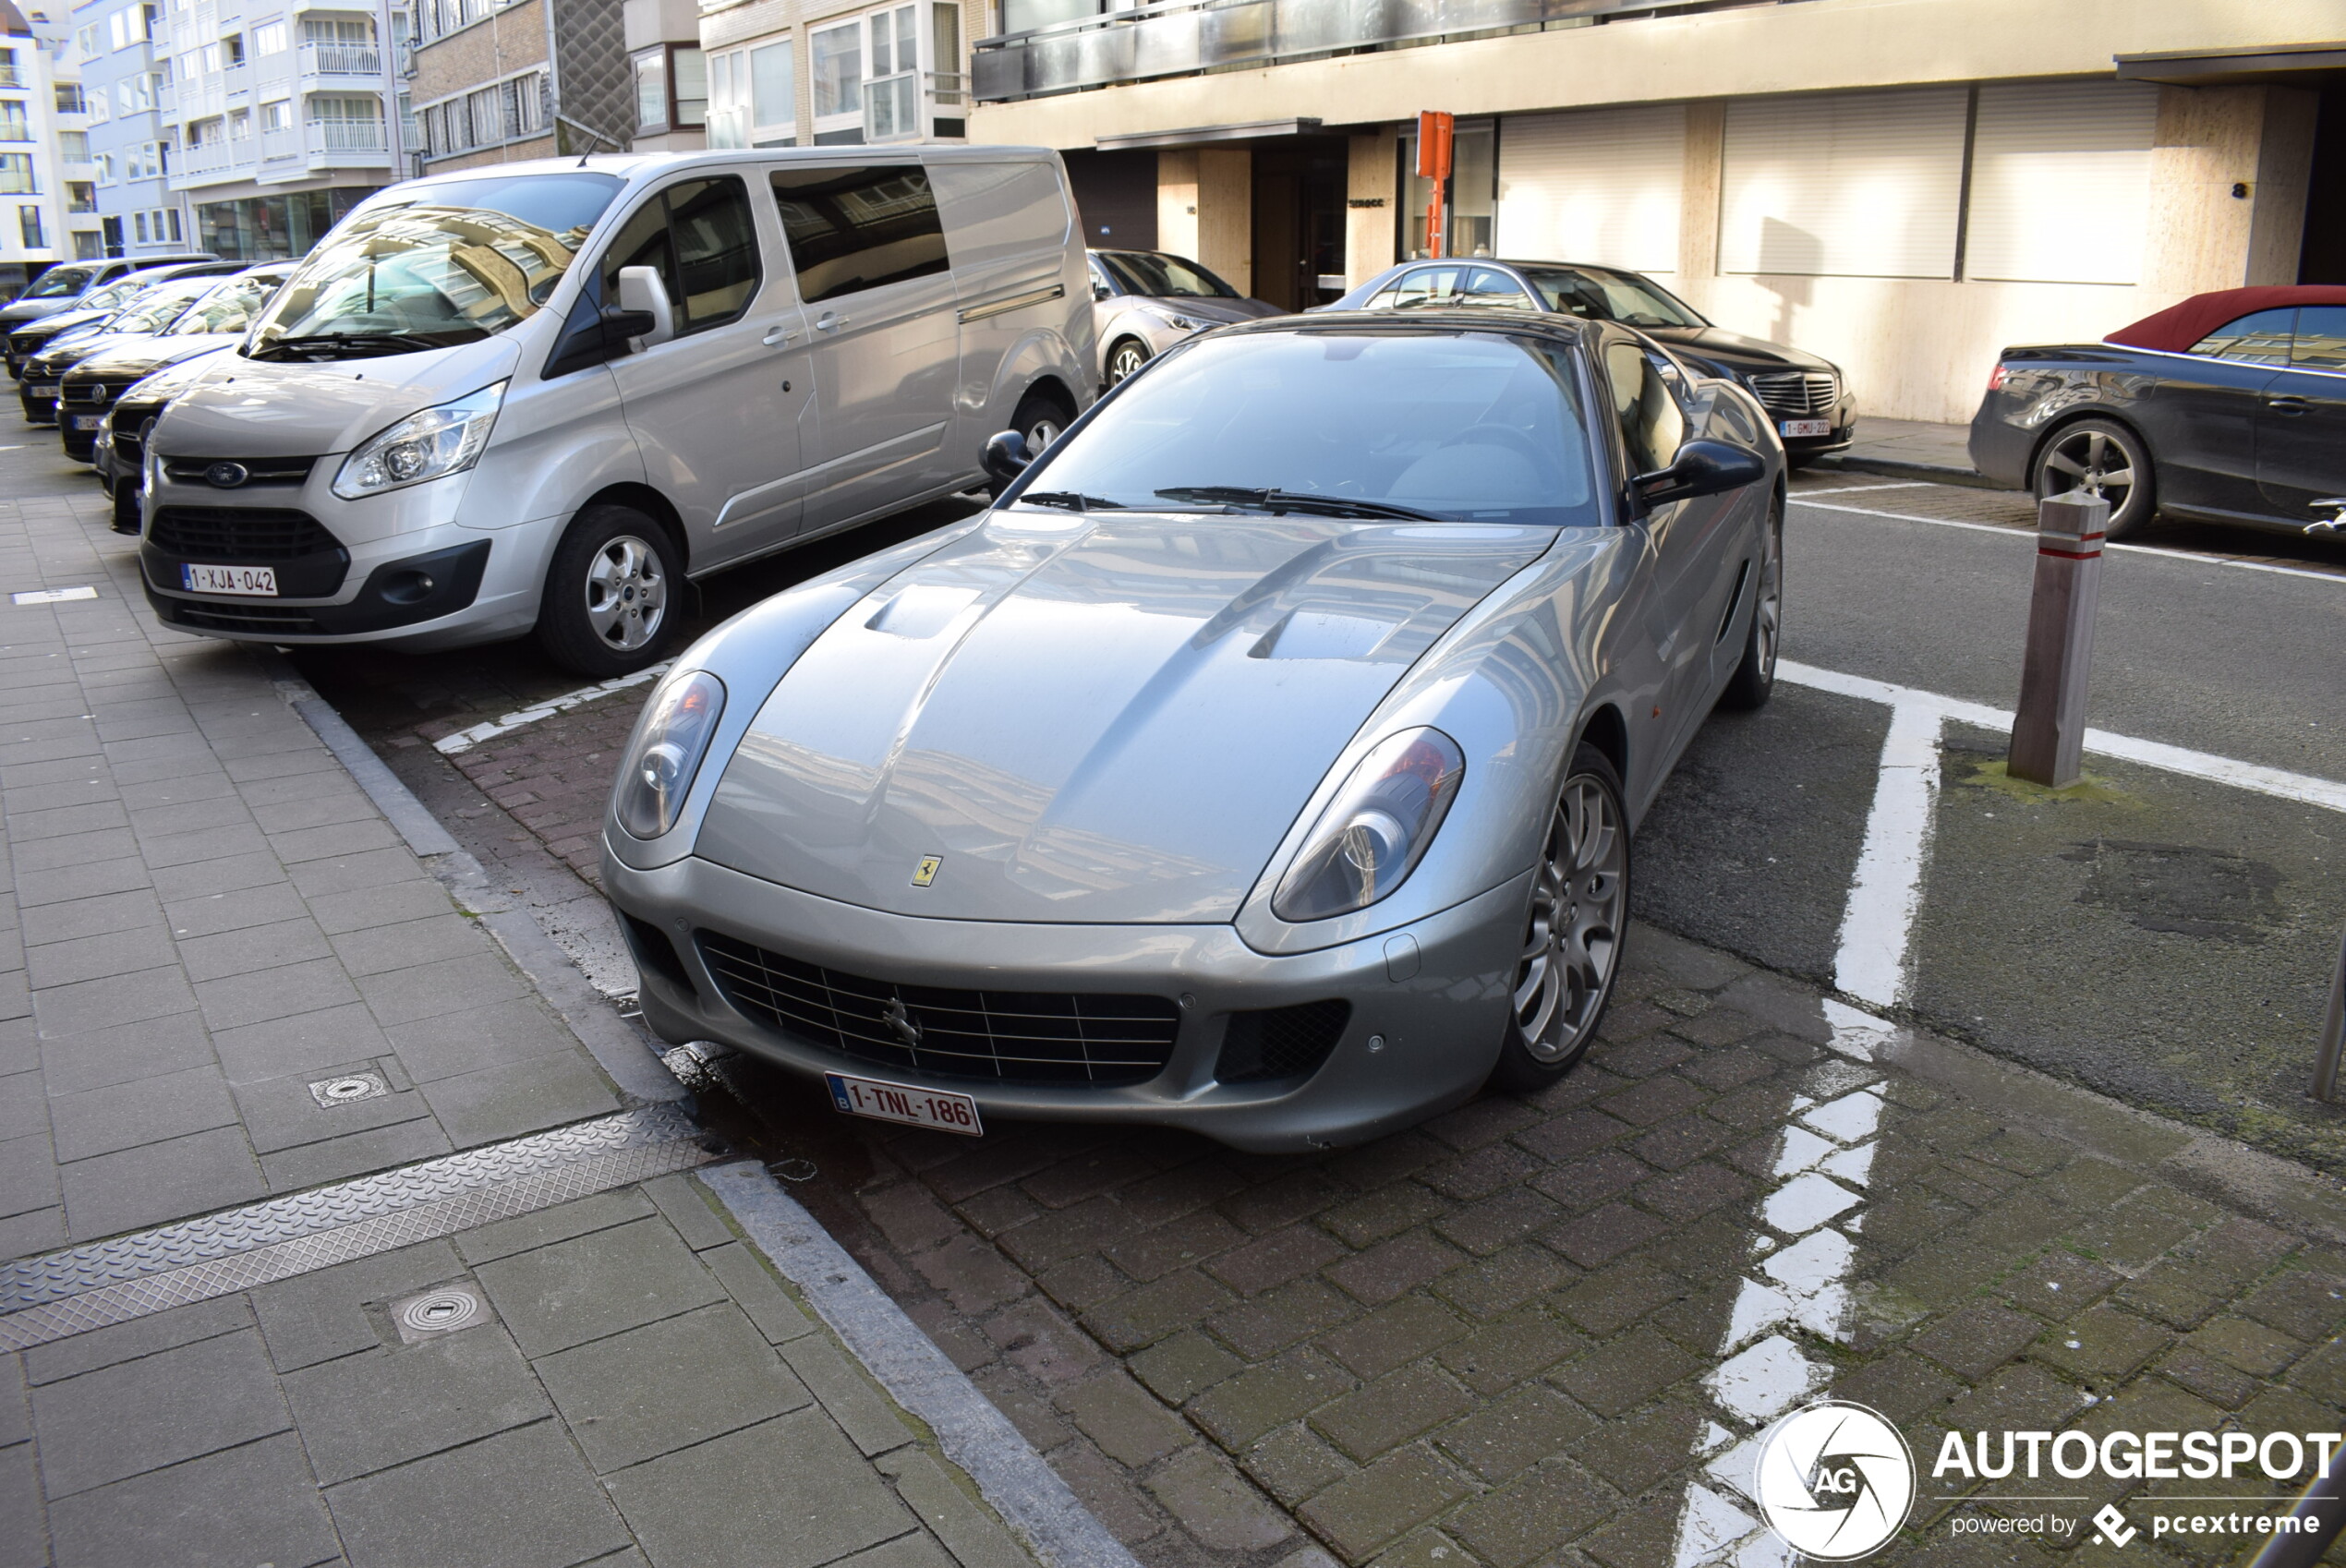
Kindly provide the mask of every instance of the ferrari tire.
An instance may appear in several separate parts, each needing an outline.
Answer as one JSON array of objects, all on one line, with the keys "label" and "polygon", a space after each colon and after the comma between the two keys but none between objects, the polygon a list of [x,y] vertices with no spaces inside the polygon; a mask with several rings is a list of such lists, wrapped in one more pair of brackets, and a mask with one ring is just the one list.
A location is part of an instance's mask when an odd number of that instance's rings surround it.
[{"label": "ferrari tire", "polygon": [[1509,1007],[1499,1055],[1489,1079],[1493,1088],[1518,1092],[1535,1092],[1559,1080],[1584,1055],[1596,1034],[1618,974],[1628,911],[1631,845],[1620,777],[1609,758],[1585,742],[1575,753],[1542,839],[1510,987]]},{"label": "ferrari tire", "polygon": [[1783,505],[1773,502],[1762,541],[1751,621],[1741,658],[1722,693],[1721,702],[1729,707],[1747,710],[1759,708],[1769,700],[1774,684],[1781,633],[1783,592]]}]

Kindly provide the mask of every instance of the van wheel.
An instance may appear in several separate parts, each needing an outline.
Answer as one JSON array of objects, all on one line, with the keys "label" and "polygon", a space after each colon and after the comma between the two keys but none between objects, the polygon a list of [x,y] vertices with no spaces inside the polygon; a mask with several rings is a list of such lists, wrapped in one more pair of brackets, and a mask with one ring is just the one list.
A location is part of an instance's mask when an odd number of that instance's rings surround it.
[{"label": "van wheel", "polygon": [[544,587],[536,632],[541,646],[556,664],[575,673],[601,679],[633,672],[658,661],[672,642],[680,609],[683,568],[676,546],[659,523],[632,507],[602,503],[583,510],[556,547]]},{"label": "van wheel", "polygon": [[1074,416],[1058,396],[1049,392],[1037,390],[1026,392],[1013,414],[1012,428],[1023,436],[1030,452],[1038,455],[1065,430]]}]

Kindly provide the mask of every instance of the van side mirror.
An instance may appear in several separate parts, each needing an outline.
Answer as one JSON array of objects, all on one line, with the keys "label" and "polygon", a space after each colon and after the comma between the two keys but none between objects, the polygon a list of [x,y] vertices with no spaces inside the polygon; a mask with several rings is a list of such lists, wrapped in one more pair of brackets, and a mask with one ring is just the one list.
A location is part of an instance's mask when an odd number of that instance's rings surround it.
[{"label": "van side mirror", "polygon": [[629,352],[628,340],[648,336],[657,331],[658,322],[650,310],[631,310],[616,306],[606,306],[599,311],[605,345],[612,357],[623,356]]},{"label": "van side mirror", "polygon": [[1762,479],[1767,470],[1760,455],[1728,443],[1704,439],[1685,441],[1670,466],[1631,478],[1629,488],[1639,501],[1649,507],[1728,491]]},{"label": "van side mirror", "polygon": [[989,439],[983,449],[982,465],[988,476],[1004,485],[1012,481],[1033,462],[1034,457],[1022,432],[1013,429],[999,432]]},{"label": "van side mirror", "polygon": [[648,315],[651,330],[636,334],[647,348],[667,341],[673,335],[673,308],[659,269],[648,266],[622,267],[618,275],[619,308],[622,312]]}]

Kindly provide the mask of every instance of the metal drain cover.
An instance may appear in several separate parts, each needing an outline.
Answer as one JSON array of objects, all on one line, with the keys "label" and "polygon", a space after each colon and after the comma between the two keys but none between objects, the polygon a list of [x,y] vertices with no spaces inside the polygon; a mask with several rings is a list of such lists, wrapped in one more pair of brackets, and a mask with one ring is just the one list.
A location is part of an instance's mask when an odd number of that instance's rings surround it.
[{"label": "metal drain cover", "polygon": [[469,1328],[489,1321],[490,1311],[476,1286],[450,1284],[393,1303],[389,1311],[403,1342],[413,1343],[430,1336]]},{"label": "metal drain cover", "polygon": [[329,1108],[387,1095],[391,1092],[389,1083],[381,1072],[367,1070],[316,1081],[308,1085],[309,1092],[320,1108]]}]

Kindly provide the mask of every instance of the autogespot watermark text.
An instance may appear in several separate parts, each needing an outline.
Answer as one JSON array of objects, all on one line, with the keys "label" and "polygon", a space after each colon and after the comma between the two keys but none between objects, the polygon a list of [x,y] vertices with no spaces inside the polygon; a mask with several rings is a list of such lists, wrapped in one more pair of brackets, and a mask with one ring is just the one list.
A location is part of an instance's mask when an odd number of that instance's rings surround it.
[{"label": "autogespot watermark text", "polygon": [[2038,1478],[2048,1474],[2073,1480],[2097,1475],[2116,1479],[2231,1479],[2251,1466],[2271,1481],[2294,1478],[2325,1468],[2346,1440],[2341,1432],[2273,1432],[2261,1437],[2240,1431],[2112,1431],[2098,1437],[2077,1430],[2038,1431],[1975,1432],[1968,1442],[1962,1432],[1946,1433],[1931,1472],[1934,1480],[1957,1476],[1971,1479]]}]

